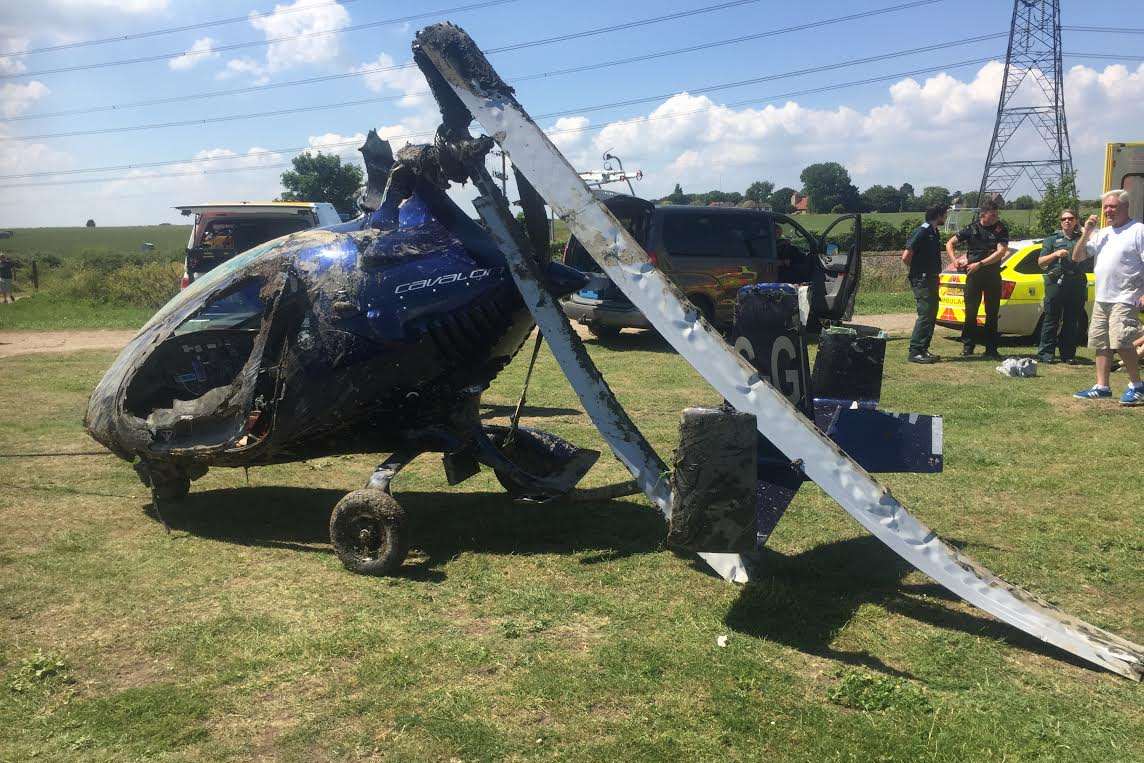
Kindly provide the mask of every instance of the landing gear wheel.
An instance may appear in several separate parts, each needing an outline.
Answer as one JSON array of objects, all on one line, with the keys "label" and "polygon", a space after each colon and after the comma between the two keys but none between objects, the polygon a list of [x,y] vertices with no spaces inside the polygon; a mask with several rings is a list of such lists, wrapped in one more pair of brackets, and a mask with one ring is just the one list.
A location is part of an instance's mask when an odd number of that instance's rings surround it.
[{"label": "landing gear wheel", "polygon": [[618,337],[621,331],[619,327],[594,323],[589,323],[586,327],[592,336],[598,339],[608,339]]},{"label": "landing gear wheel", "polygon": [[331,542],[337,555],[347,569],[358,574],[375,575],[389,575],[400,567],[408,551],[406,519],[403,509],[390,494],[374,488],[366,488],[348,493],[338,502],[331,513],[329,529]]}]

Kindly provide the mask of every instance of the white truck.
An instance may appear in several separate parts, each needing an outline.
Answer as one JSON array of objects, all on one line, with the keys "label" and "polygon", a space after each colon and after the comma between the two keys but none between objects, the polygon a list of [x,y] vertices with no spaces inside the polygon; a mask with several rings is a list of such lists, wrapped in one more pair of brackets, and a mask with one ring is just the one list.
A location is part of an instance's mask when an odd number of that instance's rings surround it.
[{"label": "white truck", "polygon": [[180,288],[185,288],[199,276],[239,253],[270,240],[303,230],[341,223],[342,219],[332,204],[320,202],[243,201],[231,203],[216,203],[175,207],[185,216],[194,215],[194,222],[186,250],[185,269]]}]

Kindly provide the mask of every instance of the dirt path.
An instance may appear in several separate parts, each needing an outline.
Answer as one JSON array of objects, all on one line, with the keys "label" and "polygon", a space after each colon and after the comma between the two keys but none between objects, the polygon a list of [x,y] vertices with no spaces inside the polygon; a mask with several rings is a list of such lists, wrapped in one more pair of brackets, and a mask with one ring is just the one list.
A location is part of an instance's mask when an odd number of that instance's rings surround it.
[{"label": "dirt path", "polygon": [[916,316],[912,313],[901,313],[897,314],[867,315],[856,315],[852,322],[856,324],[876,326],[890,334],[907,334],[912,331]]},{"label": "dirt path", "polygon": [[23,354],[38,353],[65,352],[94,349],[121,349],[137,332],[133,330],[89,330],[87,331],[8,331],[0,332],[0,358]]},{"label": "dirt path", "polygon": [[[89,330],[85,331],[0,331],[0,358],[23,354],[65,352],[95,349],[121,349],[135,334],[135,330]],[[908,333],[912,328],[915,316],[911,314],[878,315],[856,316],[855,323],[877,326],[891,334]],[[584,327],[574,324],[579,334],[586,339],[590,336]]]}]

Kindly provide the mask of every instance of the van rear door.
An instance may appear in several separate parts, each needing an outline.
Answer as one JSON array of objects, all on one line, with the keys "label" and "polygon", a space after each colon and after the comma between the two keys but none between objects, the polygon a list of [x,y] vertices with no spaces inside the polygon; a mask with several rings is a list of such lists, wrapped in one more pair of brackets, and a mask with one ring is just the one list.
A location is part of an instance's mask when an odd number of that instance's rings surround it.
[{"label": "van rear door", "polygon": [[[588,275],[590,280],[579,293],[581,297],[592,300],[622,302],[630,305],[630,302],[602,271],[580,243],[573,237],[569,241],[566,247],[563,260],[564,264],[577,269]],[[604,204],[641,245],[646,248],[650,226],[655,207],[653,203],[636,197],[621,195],[616,195],[605,199]]]}]

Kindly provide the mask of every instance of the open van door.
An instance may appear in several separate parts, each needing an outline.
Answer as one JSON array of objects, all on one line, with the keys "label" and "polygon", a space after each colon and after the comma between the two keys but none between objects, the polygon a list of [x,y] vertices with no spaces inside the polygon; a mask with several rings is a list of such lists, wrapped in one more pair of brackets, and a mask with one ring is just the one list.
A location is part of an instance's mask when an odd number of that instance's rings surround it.
[{"label": "open van door", "polygon": [[826,302],[827,310],[823,318],[836,321],[850,320],[853,315],[855,301],[861,275],[861,255],[862,225],[861,214],[855,213],[841,216],[832,221],[819,238],[818,250],[825,278]]}]

